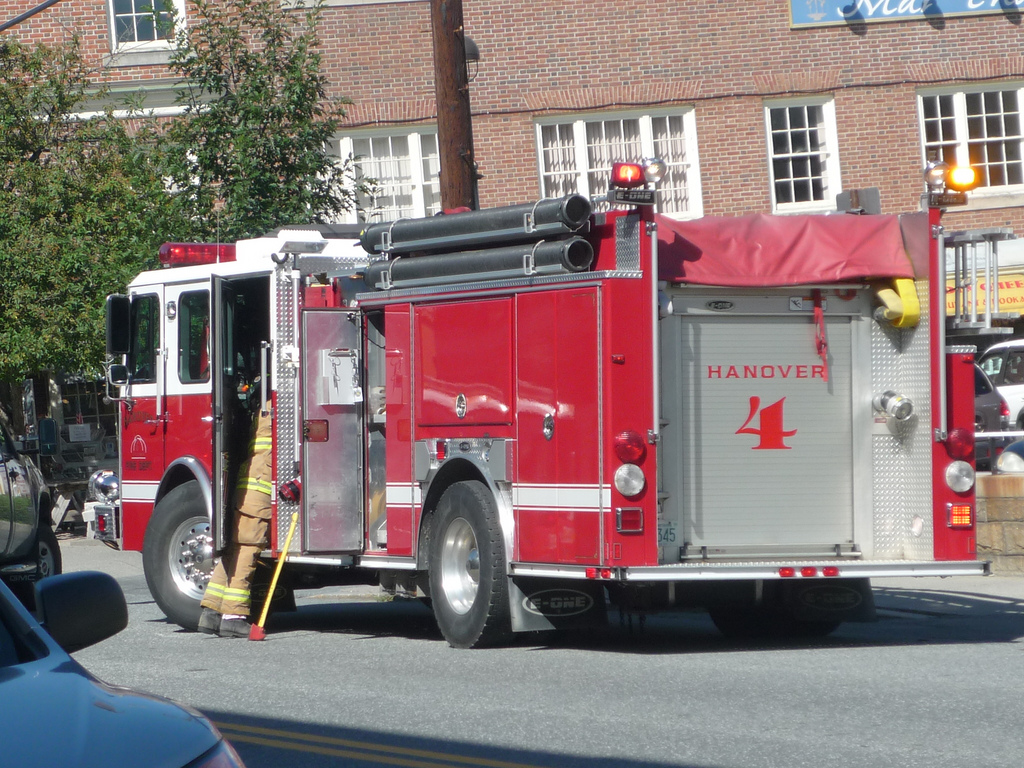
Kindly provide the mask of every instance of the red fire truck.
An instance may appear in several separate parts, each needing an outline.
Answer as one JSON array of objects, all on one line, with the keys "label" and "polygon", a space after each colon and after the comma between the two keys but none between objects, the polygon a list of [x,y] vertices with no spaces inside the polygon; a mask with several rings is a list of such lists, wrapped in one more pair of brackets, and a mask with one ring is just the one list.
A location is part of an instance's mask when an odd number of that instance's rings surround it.
[{"label": "red fire truck", "polygon": [[824,634],[845,621],[872,616],[870,577],[985,574],[989,564],[976,560],[973,449],[973,349],[945,345],[940,210],[902,215],[752,216],[675,221],[654,213],[656,165],[618,164],[600,212],[583,196],[367,226],[357,237],[323,228],[289,229],[232,245],[168,244],[160,251],[165,268],[142,274],[108,304],[108,351],[125,357],[108,372],[121,406],[119,494],[97,508],[99,534],[142,553],[149,587],[167,617],[185,627],[196,627],[203,587],[230,532],[230,494],[254,409],[269,401],[274,423],[274,520],[268,562],[279,555],[294,512],[299,523],[282,571],[283,589],[362,581],[429,598],[444,638],[459,648],[503,642],[513,633],[605,620],[608,605],[627,613],[702,606],[725,633]]}]

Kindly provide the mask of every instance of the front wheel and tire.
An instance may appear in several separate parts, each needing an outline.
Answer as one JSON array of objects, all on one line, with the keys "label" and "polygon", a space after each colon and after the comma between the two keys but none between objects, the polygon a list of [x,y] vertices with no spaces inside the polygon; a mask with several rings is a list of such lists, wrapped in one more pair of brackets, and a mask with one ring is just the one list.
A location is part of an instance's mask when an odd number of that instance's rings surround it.
[{"label": "front wheel and tire", "polygon": [[169,620],[187,629],[196,629],[200,613],[200,603],[214,566],[213,540],[209,516],[198,482],[190,481],[174,488],[157,504],[147,527],[143,549],[143,564],[147,583],[154,600]]},{"label": "front wheel and tire", "polygon": [[450,645],[457,648],[470,648],[501,644],[511,638],[508,578],[506,572],[504,550],[496,506],[492,495],[482,483],[471,481],[454,483],[442,495],[436,511],[430,543],[429,560],[430,595],[437,624]]}]

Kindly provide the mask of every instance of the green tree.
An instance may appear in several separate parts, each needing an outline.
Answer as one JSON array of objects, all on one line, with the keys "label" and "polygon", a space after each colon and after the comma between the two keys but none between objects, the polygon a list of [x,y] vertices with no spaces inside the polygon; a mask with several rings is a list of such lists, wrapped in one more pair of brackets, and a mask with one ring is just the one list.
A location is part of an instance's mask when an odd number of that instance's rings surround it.
[{"label": "green tree", "polygon": [[321,68],[317,31],[321,10],[320,3],[302,12],[284,11],[279,0],[192,0],[187,27],[179,31],[170,66],[187,85],[177,95],[186,112],[171,123],[164,148],[167,170],[176,190],[175,200],[181,211],[202,228],[204,238],[228,241],[260,235],[280,225],[329,222],[354,205],[351,162],[335,159],[327,152],[344,112],[345,99],[330,96]]},{"label": "green tree", "polygon": [[177,227],[155,154],[152,133],[144,127],[129,134],[128,125],[108,114],[88,120],[72,118],[96,92],[76,38],[58,47],[42,46],[31,48],[5,37],[0,39],[0,381],[17,381],[32,373],[47,370],[85,373],[99,371],[104,358],[103,306],[105,294],[122,291],[131,277],[154,264],[158,247]]}]

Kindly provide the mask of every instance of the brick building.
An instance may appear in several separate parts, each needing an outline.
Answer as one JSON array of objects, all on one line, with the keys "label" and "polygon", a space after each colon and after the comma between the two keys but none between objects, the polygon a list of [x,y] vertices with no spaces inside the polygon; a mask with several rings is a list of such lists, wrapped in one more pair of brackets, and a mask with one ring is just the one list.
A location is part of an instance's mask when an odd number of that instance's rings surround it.
[{"label": "brick building", "polygon": [[[773,0],[752,4],[707,0],[701,4],[653,0],[643,3],[564,1],[556,3],[464,0],[465,28],[480,50],[480,60],[469,64],[475,152],[481,174],[480,196],[483,206],[526,201],[571,190],[600,193],[612,158],[658,155],[670,162],[671,172],[661,191],[661,211],[681,217],[765,211],[814,212],[833,210],[839,191],[877,186],[884,213],[918,209],[922,190],[921,171],[928,154],[971,159],[985,179],[967,207],[950,211],[946,222],[953,228],[1007,226],[1024,233],[1024,157],[1020,105],[1024,92],[1021,14],[1010,7],[1024,0]],[[336,150],[361,156],[365,172],[381,181],[387,193],[376,202],[384,219],[437,210],[437,148],[429,2],[425,0],[328,0],[321,31],[328,77],[337,93],[354,100]],[[168,42],[159,38],[151,7],[173,2],[188,18],[187,0],[63,0],[8,32],[28,41],[53,40],[76,29],[112,83],[123,89],[147,88],[151,107],[170,108],[172,86],[165,66]],[[30,0],[0,0],[0,22],[37,5]]]}]

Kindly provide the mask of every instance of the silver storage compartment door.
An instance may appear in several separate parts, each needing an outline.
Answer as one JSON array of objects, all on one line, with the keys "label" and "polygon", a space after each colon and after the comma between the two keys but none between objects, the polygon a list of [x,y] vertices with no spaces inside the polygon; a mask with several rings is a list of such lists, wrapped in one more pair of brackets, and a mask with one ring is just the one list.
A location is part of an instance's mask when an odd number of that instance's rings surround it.
[{"label": "silver storage compartment door", "polygon": [[359,317],[356,313],[336,310],[307,310],[302,313],[302,337],[303,427],[302,435],[303,475],[302,501],[305,515],[305,538],[308,553],[356,553],[363,549],[363,483],[362,396]]},{"label": "silver storage compartment door", "polygon": [[[816,323],[804,304],[804,311],[769,313],[763,316],[738,316],[709,313],[672,315],[662,320],[664,407],[668,422],[664,458],[676,465],[663,466],[662,481],[668,494],[661,522],[674,529],[669,541],[662,535],[664,560],[723,557],[832,555],[854,551],[854,449],[851,423],[853,346],[851,316],[825,316],[829,351],[827,369],[816,349]],[[678,555],[674,555],[669,544],[679,545]]]}]

